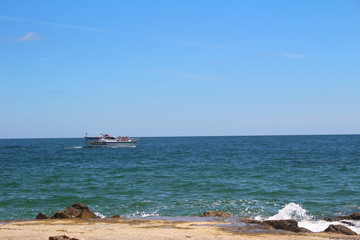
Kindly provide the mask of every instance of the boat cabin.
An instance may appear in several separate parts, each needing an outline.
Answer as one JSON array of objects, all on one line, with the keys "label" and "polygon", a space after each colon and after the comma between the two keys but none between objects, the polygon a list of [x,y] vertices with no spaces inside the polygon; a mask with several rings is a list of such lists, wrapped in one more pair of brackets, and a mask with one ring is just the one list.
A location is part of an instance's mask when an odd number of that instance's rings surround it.
[{"label": "boat cabin", "polygon": [[104,135],[104,139],[109,140],[118,140],[116,138],[110,135],[106,134]]}]

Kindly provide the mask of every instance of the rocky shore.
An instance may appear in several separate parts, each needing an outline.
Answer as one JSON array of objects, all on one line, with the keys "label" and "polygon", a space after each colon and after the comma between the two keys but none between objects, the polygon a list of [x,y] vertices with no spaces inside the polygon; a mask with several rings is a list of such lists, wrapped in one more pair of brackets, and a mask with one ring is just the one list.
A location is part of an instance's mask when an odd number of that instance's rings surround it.
[{"label": "rocky shore", "polygon": [[128,219],[117,215],[107,218],[101,218],[94,213],[89,207],[81,203],[78,203],[59,211],[50,217],[40,213],[37,215],[35,220],[11,221],[3,222],[0,226],[0,239],[10,239],[14,240],[21,239],[79,240],[96,239],[340,239],[360,239],[360,236],[345,225],[353,226],[353,221],[360,221],[360,213],[356,213],[348,215],[323,219],[330,222],[335,221],[343,224],[330,224],[322,233],[314,233],[307,229],[298,226],[298,222],[292,219],[284,220],[268,220],[262,221],[246,218],[237,218],[228,213],[217,211],[207,211],[202,216],[183,218],[135,219]]}]

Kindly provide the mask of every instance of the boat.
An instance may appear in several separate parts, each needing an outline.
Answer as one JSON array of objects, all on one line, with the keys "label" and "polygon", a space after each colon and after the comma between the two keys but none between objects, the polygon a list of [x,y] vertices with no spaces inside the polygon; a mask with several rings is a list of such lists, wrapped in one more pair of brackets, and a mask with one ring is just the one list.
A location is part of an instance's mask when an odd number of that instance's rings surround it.
[{"label": "boat", "polygon": [[138,139],[128,137],[128,136],[124,137],[118,136],[120,137],[115,137],[108,134],[104,134],[100,133],[100,135],[96,137],[89,137],[87,132],[86,134],[85,132],[85,141],[86,147],[107,148],[131,147],[136,147],[136,146],[139,141]]}]

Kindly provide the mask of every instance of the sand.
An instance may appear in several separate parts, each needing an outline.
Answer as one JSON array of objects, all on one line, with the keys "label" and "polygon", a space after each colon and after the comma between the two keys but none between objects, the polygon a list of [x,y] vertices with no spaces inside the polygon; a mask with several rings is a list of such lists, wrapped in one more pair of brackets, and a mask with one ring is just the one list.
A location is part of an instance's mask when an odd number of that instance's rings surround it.
[{"label": "sand", "polygon": [[259,229],[244,229],[241,227],[229,227],[227,222],[221,221],[185,221],[151,220],[139,220],[121,219],[99,220],[65,219],[60,220],[53,219],[35,220],[11,221],[0,223],[0,240],[10,239],[15,240],[25,239],[32,240],[49,239],[49,236],[56,236],[63,235],[84,240],[93,240],[97,239],[112,240],[118,239],[141,240],[182,239],[192,240],[199,239],[213,240],[252,239],[277,239],[281,240],[290,239],[308,239],[312,240],[335,239],[360,239],[360,236],[354,236],[340,235],[328,233],[293,233],[281,231],[267,231]]}]

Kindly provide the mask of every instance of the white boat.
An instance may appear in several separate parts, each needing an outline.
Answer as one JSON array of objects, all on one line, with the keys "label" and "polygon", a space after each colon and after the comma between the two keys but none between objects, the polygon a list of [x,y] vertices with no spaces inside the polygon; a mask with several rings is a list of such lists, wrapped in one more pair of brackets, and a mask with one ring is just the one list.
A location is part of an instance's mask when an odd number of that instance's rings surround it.
[{"label": "white boat", "polygon": [[108,148],[131,147],[136,147],[137,143],[138,143],[138,139],[131,138],[126,136],[127,137],[120,137],[122,136],[116,137],[106,134],[104,134],[100,133],[100,135],[96,137],[89,137],[87,132],[85,135],[85,139],[86,147]]}]

